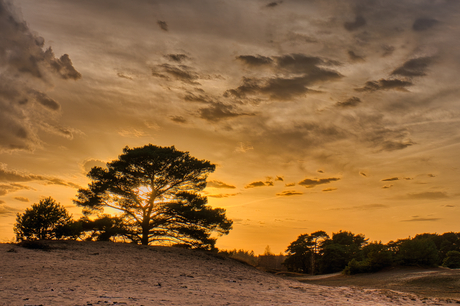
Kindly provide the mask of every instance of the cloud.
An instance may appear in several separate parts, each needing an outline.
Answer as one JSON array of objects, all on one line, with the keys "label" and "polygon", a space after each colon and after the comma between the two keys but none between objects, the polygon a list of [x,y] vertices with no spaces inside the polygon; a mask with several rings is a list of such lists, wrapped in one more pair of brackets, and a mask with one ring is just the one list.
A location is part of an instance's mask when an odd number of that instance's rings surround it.
[{"label": "cloud", "polygon": [[30,30],[27,24],[17,15],[11,2],[0,0],[0,27],[2,31],[2,41],[0,45],[0,66],[2,70],[0,74],[0,130],[0,151],[33,150],[42,144],[39,136],[40,131],[50,132],[67,137],[69,136],[58,131],[67,130],[54,123],[60,104],[48,95],[45,90],[54,86],[52,76],[57,76],[64,80],[76,80],[81,78],[81,74],[74,68],[69,56],[65,53],[60,58],[56,58],[51,48],[44,49],[45,40]]},{"label": "cloud", "polygon": [[403,222],[429,222],[438,221],[442,219],[440,218],[426,218],[415,216],[414,215],[411,219],[405,220],[400,221]]},{"label": "cloud", "polygon": [[213,194],[207,195],[207,197],[220,198],[226,198],[239,195],[241,193],[237,193],[233,194]]},{"label": "cloud", "polygon": [[2,201],[0,201],[0,217],[4,217],[13,216],[17,214],[17,213],[21,211],[21,210],[15,208],[10,206],[4,205],[4,202]]},{"label": "cloud", "polygon": [[396,181],[400,179],[397,177],[393,177],[391,178],[383,179],[380,181]]},{"label": "cloud", "polygon": [[337,108],[338,107],[354,107],[361,103],[362,102],[360,98],[354,96],[342,102],[338,102],[335,104]]},{"label": "cloud", "polygon": [[280,1],[276,2],[272,2],[267,4],[266,7],[271,8],[273,8],[281,4],[282,2],[283,4],[283,1]]},{"label": "cloud", "polygon": [[20,190],[34,190],[34,189],[28,186],[23,185],[15,183],[10,183],[12,184],[0,184],[0,196],[3,196],[9,193],[14,192]]},{"label": "cloud", "polygon": [[122,73],[118,72],[117,75],[118,77],[130,80],[133,80],[133,78]]},{"label": "cloud", "polygon": [[361,62],[365,61],[365,57],[358,55],[354,52],[355,51],[350,50],[348,52],[349,59],[353,62]]},{"label": "cloud", "polygon": [[435,19],[423,17],[424,18],[419,18],[414,21],[412,28],[415,31],[425,31],[433,27],[437,24],[439,23],[439,21]]},{"label": "cloud", "polygon": [[381,187],[384,189],[388,189],[394,186],[392,185],[385,185]]},{"label": "cloud", "polygon": [[359,174],[364,177],[365,177],[369,176],[365,173],[361,171],[360,170]]},{"label": "cloud", "polygon": [[276,176],[275,181],[279,181],[283,182],[284,180],[285,179],[281,176]]},{"label": "cloud", "polygon": [[280,196],[288,196],[303,195],[303,193],[298,191],[292,190],[287,190],[285,191],[280,192],[282,193],[278,193],[275,195]]},{"label": "cloud", "polygon": [[260,181],[256,181],[249,184],[244,187],[245,189],[258,187],[273,186],[274,186],[274,183],[272,181],[268,180],[266,182]]},{"label": "cloud", "polygon": [[207,187],[220,188],[233,189],[237,188],[235,186],[227,184],[223,182],[215,180],[207,182]]},{"label": "cloud", "polygon": [[186,60],[191,59],[185,54],[168,54],[164,56],[167,59],[174,62],[180,63]]},{"label": "cloud", "polygon": [[330,209],[333,210],[364,210],[364,211],[368,210],[372,210],[389,208],[389,206],[388,205],[380,204],[368,204],[364,205],[360,205],[348,207],[343,207]]},{"label": "cloud", "polygon": [[5,182],[9,183],[18,182],[39,181],[44,183],[47,185],[60,185],[64,186],[78,189],[80,186],[71,182],[65,181],[59,178],[43,176],[31,174],[22,173],[17,171],[13,171],[7,170],[5,164],[0,164],[0,182]]},{"label": "cloud", "polygon": [[292,187],[296,185],[296,183],[287,183],[286,182],[285,187]]},{"label": "cloud", "polygon": [[238,60],[251,67],[258,67],[262,66],[271,65],[275,62],[274,61],[273,59],[269,57],[258,55],[255,56],[251,55],[239,55],[241,56],[237,56],[237,61]]},{"label": "cloud", "polygon": [[322,190],[324,192],[329,192],[337,190],[337,188],[327,188]]},{"label": "cloud", "polygon": [[25,197],[14,197],[14,199],[22,202],[29,202],[29,199]]},{"label": "cloud", "polygon": [[407,61],[401,66],[395,69],[392,73],[392,75],[399,75],[408,77],[412,77],[425,76],[429,64],[433,61],[433,57],[418,57],[420,58],[415,58]]},{"label": "cloud", "polygon": [[243,77],[242,82],[243,84],[234,89],[227,90],[224,94],[225,97],[233,97],[241,99],[253,96],[265,95],[274,100],[290,100],[296,97],[300,97],[308,93],[315,93],[319,91],[307,87],[317,84],[337,80],[343,77],[339,72],[329,69],[323,67],[328,66],[339,65],[339,62],[324,59],[319,57],[309,56],[302,54],[288,54],[290,55],[277,56],[270,58],[258,56],[240,56],[236,58],[248,65],[257,66],[261,66],[268,65],[274,62],[272,69],[274,70],[276,76],[270,77],[257,78],[249,77]]},{"label": "cloud", "polygon": [[344,24],[344,28],[349,31],[354,31],[365,26],[367,23],[363,16],[358,15],[353,22],[345,22]]},{"label": "cloud", "polygon": [[419,193],[412,193],[408,194],[405,196],[402,197],[405,199],[423,199],[432,200],[445,199],[449,198],[448,194],[445,192],[423,192]]},{"label": "cloud", "polygon": [[298,185],[304,186],[307,188],[312,188],[318,185],[327,184],[331,182],[340,180],[340,178],[324,178],[320,179],[305,179],[298,183]]},{"label": "cloud", "polygon": [[181,123],[182,124],[187,122],[187,119],[185,117],[181,116],[170,116],[171,121],[178,123]]},{"label": "cloud", "polygon": [[224,104],[220,102],[213,102],[210,106],[202,108],[198,110],[200,118],[212,122],[217,122],[221,120],[243,116],[254,116],[254,113],[247,113],[241,112],[235,107],[231,105]]},{"label": "cloud", "polygon": [[85,161],[84,162],[82,166],[82,167],[85,174],[89,172],[93,167],[97,167],[106,168],[106,162],[100,160],[90,159]]},{"label": "cloud", "polygon": [[191,67],[184,65],[175,66],[164,63],[166,64],[161,64],[152,69],[152,76],[168,79],[169,80],[171,76],[174,79],[186,83],[194,85],[201,85],[196,80],[200,79],[199,73],[194,72]]},{"label": "cloud", "polygon": [[157,21],[158,26],[159,24],[160,29],[164,31],[168,31],[168,26],[166,22],[164,21],[159,21],[161,20]]},{"label": "cloud", "polygon": [[364,87],[360,88],[356,88],[355,91],[362,92],[372,92],[382,90],[388,90],[409,91],[405,88],[414,84],[410,81],[406,81],[397,79],[381,79],[378,81],[370,81],[366,82]]}]

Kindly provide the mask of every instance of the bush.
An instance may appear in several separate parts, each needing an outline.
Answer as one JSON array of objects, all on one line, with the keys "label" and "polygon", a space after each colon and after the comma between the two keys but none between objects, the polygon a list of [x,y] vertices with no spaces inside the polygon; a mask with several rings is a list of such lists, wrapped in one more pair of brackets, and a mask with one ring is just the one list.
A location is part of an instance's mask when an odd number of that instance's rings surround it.
[{"label": "bush", "polygon": [[78,226],[63,206],[50,197],[48,197],[34,204],[22,214],[17,214],[16,224],[14,226],[14,233],[15,231],[17,241],[32,240],[43,240],[67,238],[76,238],[78,235]]},{"label": "bush", "polygon": [[460,268],[460,252],[458,251],[450,251],[445,255],[447,255],[443,262],[443,266],[446,267],[456,269]]}]

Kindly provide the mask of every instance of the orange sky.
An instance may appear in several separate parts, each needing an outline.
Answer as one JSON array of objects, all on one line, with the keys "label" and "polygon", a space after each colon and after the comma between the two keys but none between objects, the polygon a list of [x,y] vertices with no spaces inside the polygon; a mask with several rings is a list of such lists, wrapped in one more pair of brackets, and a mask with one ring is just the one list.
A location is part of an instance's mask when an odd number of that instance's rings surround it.
[{"label": "orange sky", "polygon": [[460,111],[458,78],[460,46],[457,42],[460,32],[460,3],[456,1],[277,1],[222,1],[22,0],[0,0],[0,188],[0,241],[12,241],[15,215],[44,197],[51,196],[67,207],[77,219],[82,211],[71,203],[78,188],[88,183],[85,174],[91,167],[115,159],[125,146],[141,146],[149,143],[177,148],[218,165],[206,190],[211,206],[225,208],[235,225],[230,234],[218,240],[218,247],[224,249],[242,248],[262,253],[267,245],[276,253],[283,251],[300,234],[323,230],[329,233],[346,230],[385,242],[425,232],[459,231],[459,169]]}]

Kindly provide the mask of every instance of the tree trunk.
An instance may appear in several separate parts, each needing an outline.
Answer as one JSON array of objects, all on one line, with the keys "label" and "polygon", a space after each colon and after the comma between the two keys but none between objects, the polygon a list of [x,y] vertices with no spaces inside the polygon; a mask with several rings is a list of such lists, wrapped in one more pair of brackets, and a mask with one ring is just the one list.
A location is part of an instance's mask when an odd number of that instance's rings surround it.
[{"label": "tree trunk", "polygon": [[142,234],[141,241],[142,245],[148,245],[149,243],[149,223],[147,218],[147,223],[145,220],[142,224]]}]

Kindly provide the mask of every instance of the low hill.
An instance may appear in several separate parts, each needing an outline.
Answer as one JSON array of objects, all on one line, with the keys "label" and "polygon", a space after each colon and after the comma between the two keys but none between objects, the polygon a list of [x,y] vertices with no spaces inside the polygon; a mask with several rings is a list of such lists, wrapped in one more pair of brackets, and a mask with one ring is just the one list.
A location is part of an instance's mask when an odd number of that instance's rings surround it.
[{"label": "low hill", "polygon": [[146,246],[106,242],[49,241],[47,249],[29,249],[11,244],[0,244],[0,305],[10,306],[19,305],[203,305],[441,305],[449,302],[433,299],[421,300],[414,295],[387,290],[367,290],[345,287],[334,288],[301,283],[297,281],[266,273],[237,261],[213,253],[177,248]]}]

